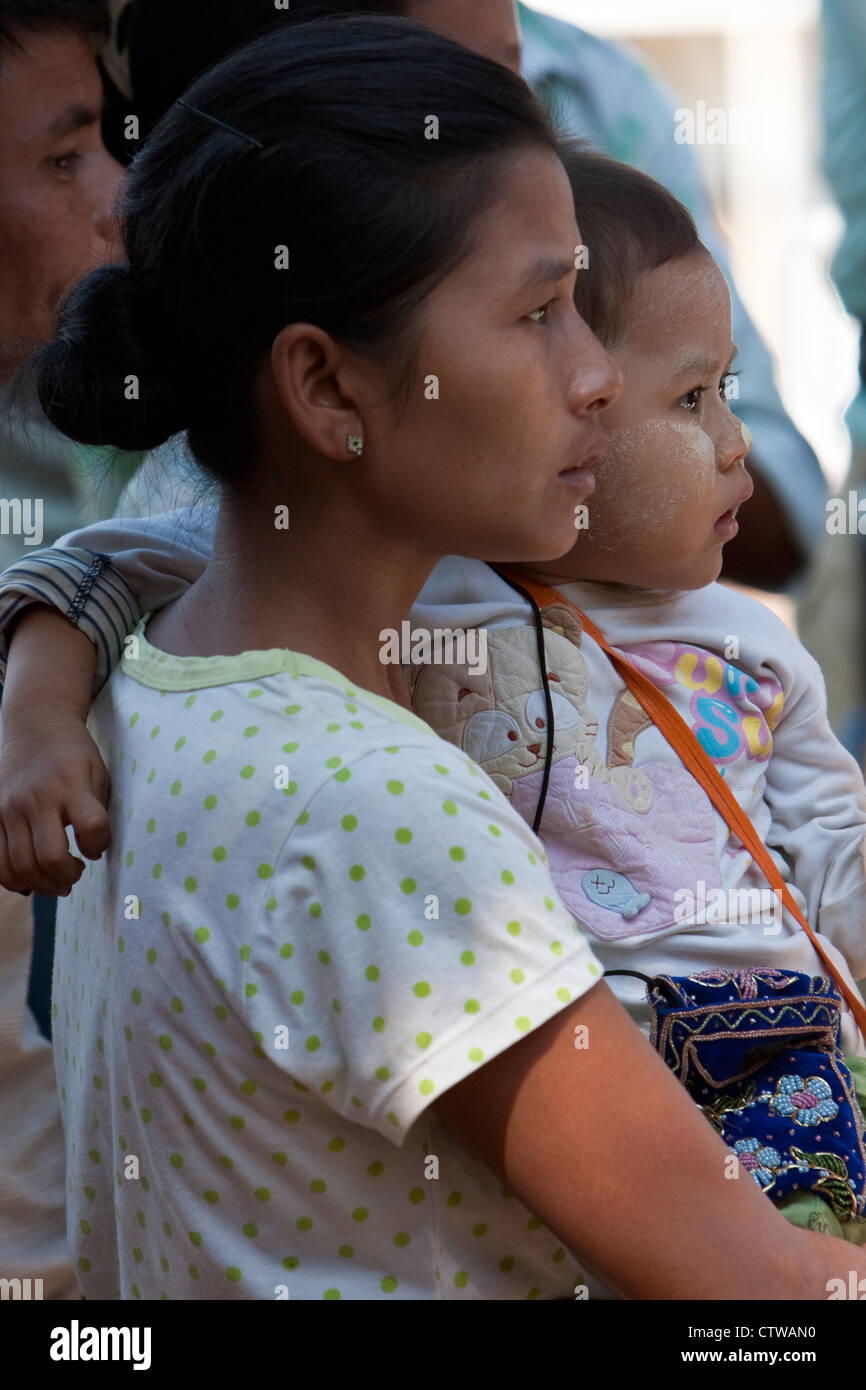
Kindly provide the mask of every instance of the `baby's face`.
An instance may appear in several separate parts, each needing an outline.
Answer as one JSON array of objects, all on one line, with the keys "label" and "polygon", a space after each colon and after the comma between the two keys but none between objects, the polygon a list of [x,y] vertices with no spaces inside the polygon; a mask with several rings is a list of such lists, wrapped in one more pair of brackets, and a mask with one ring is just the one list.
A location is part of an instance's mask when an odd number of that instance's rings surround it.
[{"label": "baby's face", "polygon": [[702,249],[648,272],[640,279],[629,305],[627,331],[611,352],[623,372],[624,393],[601,417],[611,436],[604,460],[595,466],[596,488],[588,503],[588,529],[578,531],[578,541],[568,555],[536,570],[553,579],[590,579],[650,589],[689,589],[704,586],[719,577],[724,543],[736,533],[735,513],[754,489],[743,463],[751,441],[745,428],[731,412],[724,391],[736,349],[731,340],[731,304],[725,280],[710,255]]}]

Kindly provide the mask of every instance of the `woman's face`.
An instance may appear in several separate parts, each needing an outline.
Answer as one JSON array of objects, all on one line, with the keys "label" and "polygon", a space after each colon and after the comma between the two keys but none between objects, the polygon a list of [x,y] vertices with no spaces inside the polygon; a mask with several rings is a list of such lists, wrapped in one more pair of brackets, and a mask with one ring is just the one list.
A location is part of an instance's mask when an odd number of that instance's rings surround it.
[{"label": "woman's face", "polygon": [[575,250],[580,241],[569,182],[557,158],[544,150],[529,150],[516,157],[498,187],[494,200],[475,227],[471,253],[427,298],[419,311],[419,344],[406,408],[384,394],[364,411],[364,486],[384,528],[418,539],[434,554],[455,553],[496,561],[561,556],[575,541],[575,510],[592,492],[591,464],[603,455],[606,441],[601,413],[621,392],[621,373],[574,308]]}]

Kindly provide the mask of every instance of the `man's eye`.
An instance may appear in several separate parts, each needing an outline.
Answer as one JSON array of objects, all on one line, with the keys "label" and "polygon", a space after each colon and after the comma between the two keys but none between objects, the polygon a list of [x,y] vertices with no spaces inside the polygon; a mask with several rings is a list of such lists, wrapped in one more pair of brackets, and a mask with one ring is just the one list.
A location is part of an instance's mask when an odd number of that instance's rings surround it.
[{"label": "man's eye", "polygon": [[549,300],[542,306],[532,311],[527,317],[534,322],[539,323],[546,323],[546,316],[551,305],[555,301]]},{"label": "man's eye", "polygon": [[700,403],[700,399],[704,391],[704,387],[696,387],[679,399],[678,404],[691,413],[695,413]]},{"label": "man's eye", "polygon": [[60,172],[65,173],[71,172],[73,167],[82,157],[80,153],[76,151],[70,151],[58,156],[51,158],[50,162],[53,168]]}]

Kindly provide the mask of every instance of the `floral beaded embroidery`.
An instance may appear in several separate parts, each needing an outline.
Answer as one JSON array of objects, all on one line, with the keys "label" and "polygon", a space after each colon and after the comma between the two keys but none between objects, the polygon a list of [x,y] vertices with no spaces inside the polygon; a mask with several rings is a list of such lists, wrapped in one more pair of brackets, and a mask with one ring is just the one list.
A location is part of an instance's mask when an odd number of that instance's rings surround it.
[{"label": "floral beaded embroidery", "polygon": [[769,1101],[770,1106],[777,1114],[792,1118],[796,1124],[813,1126],[836,1117],[839,1108],[833,1100],[831,1088],[823,1078],[814,1076],[805,1081],[798,1075],[785,1075],[777,1081],[776,1091]]},{"label": "floral beaded embroidery", "polygon": [[660,977],[648,982],[648,996],[653,1014],[652,1043],[753,1179],[776,1202],[798,1190],[815,1192],[827,1202],[841,1223],[861,1216],[866,1208],[866,1126],[852,1077],[839,1048],[842,1001],[833,984],[825,978],[758,967],[745,970],[706,970],[687,977]]}]

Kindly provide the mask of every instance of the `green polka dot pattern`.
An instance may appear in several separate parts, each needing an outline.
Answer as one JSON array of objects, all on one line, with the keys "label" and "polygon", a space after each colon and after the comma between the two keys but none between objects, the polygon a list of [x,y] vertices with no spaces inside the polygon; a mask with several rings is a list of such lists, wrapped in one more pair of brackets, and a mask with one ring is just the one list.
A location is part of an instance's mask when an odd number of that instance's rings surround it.
[{"label": "green polka dot pattern", "polygon": [[87,1299],[463,1299],[567,1296],[579,1268],[550,1233],[482,1167],[475,1171],[429,1108],[437,1097],[592,987],[601,969],[556,893],[534,836],[476,765],[396,705],[336,681],[334,671],[287,652],[186,660],[159,653],[142,639],[138,660],[124,664],[94,708],[90,724],[112,774],[112,846],[59,904],[55,964],[55,1058],[66,1130],[72,1258]]}]

